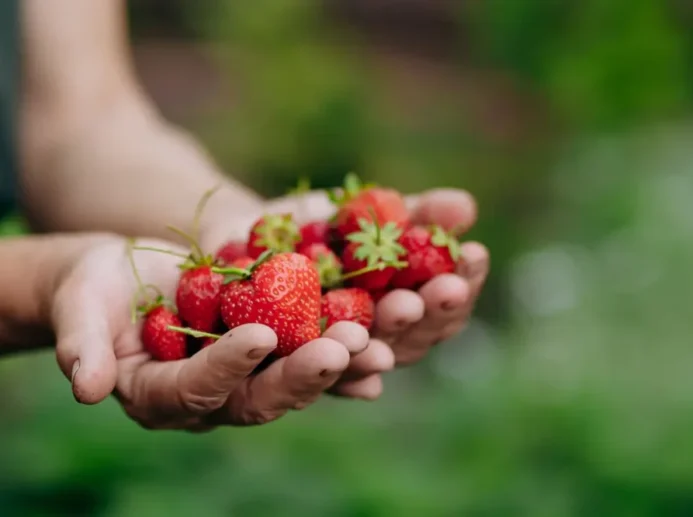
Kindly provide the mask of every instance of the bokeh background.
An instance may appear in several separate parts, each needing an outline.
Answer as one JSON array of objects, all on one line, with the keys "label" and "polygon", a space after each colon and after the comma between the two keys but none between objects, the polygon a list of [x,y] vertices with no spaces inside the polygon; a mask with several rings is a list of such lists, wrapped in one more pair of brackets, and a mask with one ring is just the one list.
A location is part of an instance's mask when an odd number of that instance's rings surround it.
[{"label": "bokeh background", "polygon": [[[485,242],[492,251],[493,272],[474,319],[464,336],[437,348],[424,363],[387,377],[385,398],[373,404],[329,400],[263,428],[219,431],[205,436],[146,432],[127,420],[113,400],[91,408],[75,404],[50,352],[0,362],[0,515],[19,516],[307,516],[567,516],[693,516],[693,352],[690,317],[693,217],[693,6],[684,0],[301,0],[207,1],[131,1],[133,51],[143,82],[166,116],[200,136],[223,168],[268,195],[279,195],[305,175],[318,187],[335,185],[348,170],[410,192],[439,185],[470,189],[479,199],[481,221],[469,237]],[[4,233],[17,232],[22,221],[4,221]]]}]

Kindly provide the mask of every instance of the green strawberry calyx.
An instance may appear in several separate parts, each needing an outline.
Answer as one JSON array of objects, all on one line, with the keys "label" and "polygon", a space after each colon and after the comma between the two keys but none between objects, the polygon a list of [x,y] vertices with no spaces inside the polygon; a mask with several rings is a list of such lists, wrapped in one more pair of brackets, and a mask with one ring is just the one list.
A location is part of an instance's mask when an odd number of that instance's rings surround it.
[{"label": "green strawberry calyx", "polygon": [[447,248],[451,258],[456,263],[461,257],[460,245],[458,240],[452,232],[446,232],[440,225],[433,225],[430,230],[431,232],[431,242],[435,247]]},{"label": "green strawberry calyx", "polygon": [[344,179],[343,186],[339,188],[330,190],[327,191],[328,198],[335,206],[340,207],[344,205],[351,200],[356,197],[362,192],[370,189],[376,186],[375,184],[371,183],[364,184],[358,176],[354,172],[349,172]]},{"label": "green strawberry calyx", "polygon": [[235,281],[249,279],[258,267],[267,261],[276,254],[276,250],[268,249],[263,252],[248,268],[226,267],[213,267],[211,268],[213,272],[224,275],[224,279],[223,284],[225,285]]},{"label": "green strawberry calyx", "polygon": [[328,287],[340,282],[342,278],[342,266],[338,259],[331,253],[319,253],[315,262],[315,266],[319,273],[321,286]]},{"label": "green strawberry calyx", "polygon": [[[400,257],[406,256],[407,250],[397,241],[402,234],[402,229],[398,227],[396,223],[392,222],[387,222],[381,227],[377,222],[368,220],[364,218],[359,218],[358,223],[361,230],[350,234],[346,237],[349,242],[358,244],[354,253],[354,258],[358,260],[366,262],[366,267],[383,267],[400,262]],[[381,266],[383,262],[386,266]]]},{"label": "green strawberry calyx", "polygon": [[263,217],[261,222],[253,231],[255,237],[252,243],[255,246],[270,249],[279,252],[289,252],[294,251],[296,245],[300,240],[300,234],[299,229],[291,214],[268,214]]}]

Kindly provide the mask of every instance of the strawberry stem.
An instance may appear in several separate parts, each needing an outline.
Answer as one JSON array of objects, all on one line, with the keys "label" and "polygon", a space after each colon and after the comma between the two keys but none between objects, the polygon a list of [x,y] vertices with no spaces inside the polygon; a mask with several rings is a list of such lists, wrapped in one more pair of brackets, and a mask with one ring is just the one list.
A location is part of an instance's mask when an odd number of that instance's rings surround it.
[{"label": "strawberry stem", "polygon": [[134,325],[137,321],[138,309],[138,300],[141,295],[145,300],[145,307],[152,306],[150,305],[156,301],[150,301],[147,296],[147,287],[155,289],[160,297],[163,298],[163,294],[157,287],[150,284],[146,285],[143,282],[135,263],[133,251],[136,247],[134,238],[127,238],[127,244],[126,253],[137,285],[137,289],[132,298],[131,303],[131,321]]},{"label": "strawberry stem", "polygon": [[195,237],[176,227],[171,225],[165,226],[170,230],[189,242],[192,248],[193,252],[192,251],[193,257],[196,253],[197,255],[196,259],[202,260],[205,255],[198,243]]},{"label": "strawberry stem", "polygon": [[189,256],[184,254],[172,251],[153,247],[141,246],[133,246],[132,249],[142,251],[151,251],[165,254],[188,260]]},{"label": "strawberry stem", "polygon": [[189,335],[196,338],[206,338],[221,339],[222,335],[205,332],[189,328],[168,325],[166,329],[176,332],[184,334]]},{"label": "strawberry stem", "polygon": [[[196,207],[192,227],[192,236],[197,249],[201,251],[200,247],[196,244],[199,240],[200,226],[203,213],[211,197],[221,188],[221,183],[205,192],[200,199]],[[204,256],[203,252],[200,256]]]},{"label": "strawberry stem", "polygon": [[212,272],[217,273],[224,275],[235,275],[240,277],[245,278],[249,277],[251,273],[249,269],[238,268],[234,267],[212,267],[211,270]]},{"label": "strawberry stem", "polygon": [[343,274],[335,281],[324,287],[330,288],[346,280],[375,271],[381,271],[389,267],[400,269],[404,268],[408,266],[408,262],[404,261],[395,261],[393,262],[380,262],[374,265],[364,267],[360,269],[347,273]]}]

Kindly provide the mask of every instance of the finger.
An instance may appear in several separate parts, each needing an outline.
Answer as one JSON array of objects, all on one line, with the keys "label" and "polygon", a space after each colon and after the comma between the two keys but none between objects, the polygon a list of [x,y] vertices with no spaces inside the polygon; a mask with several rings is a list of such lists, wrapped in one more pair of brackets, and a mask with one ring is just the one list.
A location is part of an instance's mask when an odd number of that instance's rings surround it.
[{"label": "finger", "polygon": [[201,415],[217,409],[225,403],[229,396],[277,346],[277,336],[268,326],[257,324],[246,324],[233,329],[211,346],[206,347],[196,354],[183,366],[178,377],[178,386],[179,396],[184,407],[189,413]]},{"label": "finger", "polygon": [[421,297],[413,291],[401,289],[396,289],[384,296],[376,306],[376,329],[374,334],[380,338],[385,339],[405,330],[422,319],[424,315],[425,309],[424,303]]},{"label": "finger", "polygon": [[468,282],[460,276],[453,274],[442,274],[434,278],[428,282],[420,289],[419,293],[424,302],[425,308],[425,316],[424,321],[426,325],[440,328],[440,322],[446,323],[456,317],[461,313],[471,296],[470,288]]},{"label": "finger", "polygon": [[362,379],[376,373],[383,373],[392,370],[395,365],[395,357],[391,348],[384,342],[378,339],[371,339],[369,344],[366,350],[352,358],[348,368],[340,380],[340,384],[344,381],[350,381],[358,379]]},{"label": "finger", "polygon": [[316,400],[326,389],[332,385],[348,366],[350,357],[347,349],[343,344],[328,338],[320,338],[304,345],[289,356],[278,360],[257,376],[246,381],[241,388],[233,393],[227,406],[212,416],[215,422],[249,425],[263,424],[275,420],[291,409],[302,409]]},{"label": "finger", "polygon": [[466,242],[461,245],[461,252],[462,258],[460,263],[461,267],[464,271],[462,274],[468,279],[472,289],[476,294],[480,290],[484,283],[490,269],[490,256],[486,247],[477,242]]},{"label": "finger", "polygon": [[113,348],[113,340],[106,317],[107,311],[102,309],[99,301],[92,299],[90,295],[72,290],[58,294],[52,318],[56,329],[56,355],[60,368],[71,382],[74,396],[77,401],[86,404],[95,404],[102,401],[112,393],[115,387],[117,374],[116,361]]},{"label": "finger", "polygon": [[412,207],[412,220],[417,224],[437,224],[448,230],[455,229],[461,233],[466,231],[473,226],[477,218],[477,205],[473,197],[466,191],[455,189],[435,189],[408,200]]},{"label": "finger", "polygon": [[169,362],[147,362],[138,369],[132,381],[131,396],[133,406],[145,408],[163,418],[175,418],[205,415],[221,407],[227,400],[229,395],[276,346],[277,338],[272,330],[262,325],[251,324],[238,327],[224,335],[219,341],[197,353],[191,359]]},{"label": "finger", "polygon": [[371,401],[378,399],[381,395],[383,391],[383,384],[380,374],[374,374],[366,378],[338,384],[334,388],[331,393],[338,396]]},{"label": "finger", "polygon": [[394,342],[392,346],[398,364],[410,364],[418,361],[424,357],[430,348],[441,340],[444,328],[454,322],[463,323],[466,318],[465,314],[471,295],[467,281],[457,275],[451,274],[444,274],[433,279],[421,288],[420,292],[426,308],[426,314],[424,319]]},{"label": "finger", "polygon": [[369,345],[369,336],[368,332],[363,326],[356,323],[345,321],[341,321],[334,324],[324,332],[323,337],[332,339],[342,344],[349,352],[352,356],[360,354],[366,350]]}]

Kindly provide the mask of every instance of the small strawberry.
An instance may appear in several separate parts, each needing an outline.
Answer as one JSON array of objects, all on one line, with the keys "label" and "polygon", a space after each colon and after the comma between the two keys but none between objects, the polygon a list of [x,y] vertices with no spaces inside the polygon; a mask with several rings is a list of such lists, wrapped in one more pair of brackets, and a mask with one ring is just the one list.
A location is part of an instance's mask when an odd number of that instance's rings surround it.
[{"label": "small strawberry", "polygon": [[303,225],[300,229],[300,234],[301,238],[300,242],[300,246],[303,247],[318,243],[327,244],[330,239],[330,224],[326,221],[314,221]]},{"label": "small strawberry", "polygon": [[[187,341],[185,336],[169,329],[169,325],[180,326],[181,322],[174,309],[165,298],[159,289],[151,285],[144,285],[136,267],[132,251],[134,247],[134,241],[129,241],[127,249],[127,254],[137,286],[137,290],[132,301],[132,323],[136,323],[138,315],[143,316],[143,322],[140,333],[140,338],[144,348],[154,359],[161,361],[170,361],[182,359],[187,356]],[[156,294],[153,298],[148,294],[149,289]],[[138,299],[143,297],[144,301],[138,304]]]},{"label": "small strawberry", "polygon": [[398,241],[407,252],[407,258],[408,266],[396,272],[392,280],[391,285],[396,288],[417,289],[437,275],[454,272],[460,256],[459,244],[453,236],[447,233],[439,226],[428,228],[420,226],[414,226],[404,232]]},{"label": "small strawberry", "polygon": [[246,269],[250,267],[256,261],[248,256],[241,256],[228,263],[226,266],[234,268]]},{"label": "small strawberry", "polygon": [[221,292],[224,276],[213,271],[211,266],[202,264],[184,271],[180,277],[176,293],[176,303],[181,318],[193,328],[201,331],[210,332],[216,328],[220,320]]},{"label": "small strawberry", "polygon": [[293,252],[297,243],[300,239],[298,228],[291,214],[267,214],[256,221],[250,230],[247,245],[247,255],[256,260],[264,251],[271,250],[279,253],[284,252]]},{"label": "small strawberry", "polygon": [[296,253],[282,253],[267,258],[263,255],[250,270],[230,269],[226,271],[237,277],[231,277],[223,290],[221,312],[224,323],[231,329],[247,323],[258,323],[266,325],[274,330],[278,338],[278,344],[275,354],[279,356],[287,356],[304,344],[320,336],[320,301],[321,291],[318,272],[307,257]]},{"label": "small strawberry", "polygon": [[215,256],[215,262],[219,265],[228,265],[237,259],[246,256],[247,244],[242,241],[229,241],[222,246],[217,252]]},{"label": "small strawberry", "polygon": [[373,300],[368,292],[359,288],[344,288],[330,291],[323,295],[321,303],[321,317],[323,318],[325,330],[338,321],[349,321],[357,323],[368,329],[372,327],[374,319],[374,304]]},{"label": "small strawberry", "polygon": [[320,277],[320,284],[324,287],[329,287],[339,282],[341,278],[342,268],[341,262],[332,250],[322,243],[316,243],[305,246],[299,246],[299,253],[309,258],[313,263],[317,269]]},{"label": "small strawberry", "polygon": [[[403,232],[392,222],[386,223],[382,228],[376,223],[361,219],[359,223],[361,231],[349,234],[347,238],[349,242],[342,256],[343,267],[350,279],[351,285],[369,290],[378,290],[386,287],[398,269],[406,265],[398,260],[406,254],[406,250],[397,242]],[[373,270],[356,275],[360,271],[364,271],[370,268]]]},{"label": "small strawberry", "polygon": [[365,220],[369,222],[374,222],[381,226],[391,223],[402,230],[409,225],[409,214],[404,199],[400,193],[393,189],[388,189],[369,185],[363,186],[356,176],[348,174],[343,188],[340,193],[331,193],[331,200],[338,206],[338,210],[334,218],[333,225],[339,237],[346,239],[348,235],[360,231],[360,221]]},{"label": "small strawberry", "polygon": [[141,330],[141,339],[145,349],[153,358],[159,361],[173,361],[183,359],[187,356],[187,341],[184,335],[169,329],[169,326],[181,326],[181,321],[175,313],[170,309],[163,305],[159,305],[147,311]]}]

